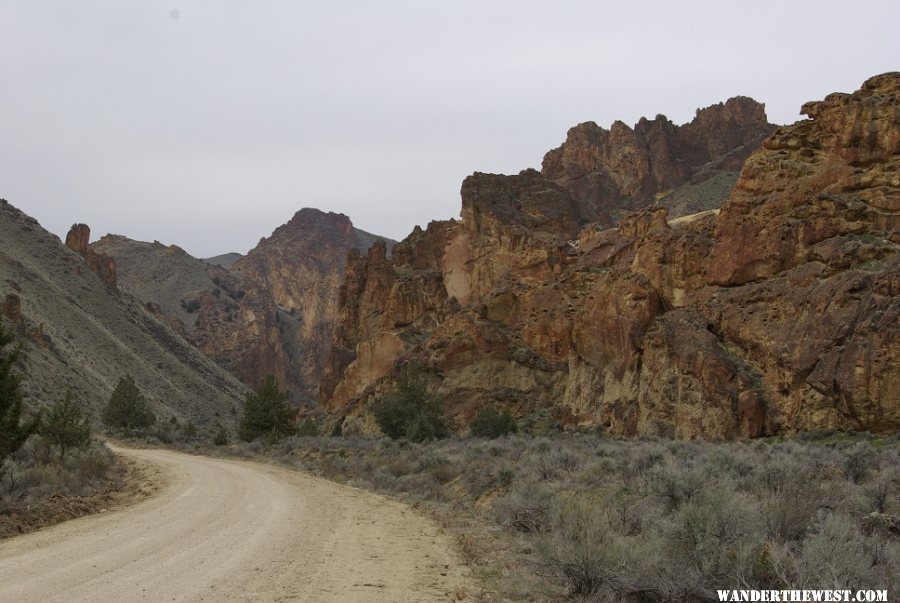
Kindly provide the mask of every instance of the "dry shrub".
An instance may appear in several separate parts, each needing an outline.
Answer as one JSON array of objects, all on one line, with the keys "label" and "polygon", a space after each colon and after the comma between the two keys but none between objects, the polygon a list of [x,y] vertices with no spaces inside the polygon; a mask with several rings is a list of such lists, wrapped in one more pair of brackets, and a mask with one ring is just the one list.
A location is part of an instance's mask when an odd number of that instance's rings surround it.
[{"label": "dry shrub", "polygon": [[685,601],[712,598],[718,588],[886,588],[897,590],[896,576],[900,576],[900,505],[896,467],[900,465],[897,440],[863,441],[848,438],[824,441],[767,441],[719,443],[613,439],[590,434],[560,435],[556,438],[512,436],[498,440],[448,439],[425,444],[344,438],[286,439],[295,450],[285,458],[294,464],[303,463],[325,476],[392,493],[457,513],[476,523],[486,515],[521,547],[523,565],[531,564],[556,593],[562,585],[573,595],[596,601]]},{"label": "dry shrub", "polygon": [[410,460],[404,457],[398,458],[392,461],[388,464],[388,472],[392,475],[397,478],[408,475],[414,472],[416,468],[416,464]]},{"label": "dry shrub", "polygon": [[431,468],[431,475],[439,484],[447,484],[459,476],[460,472],[455,466],[447,462],[443,462],[435,465]]},{"label": "dry shrub", "polygon": [[809,535],[798,548],[780,548],[774,556],[774,563],[781,580],[795,588],[847,588],[849,584],[856,588],[873,588],[893,590],[897,589],[897,569],[900,564],[900,549],[896,540],[890,541],[884,539],[879,535],[864,535],[851,518],[837,513],[826,512],[819,517]]},{"label": "dry shrub", "polygon": [[550,510],[554,500],[555,492],[542,482],[529,481],[515,484],[509,493],[496,499],[493,505],[496,519],[501,524],[523,533],[538,533],[543,531],[548,525]]}]

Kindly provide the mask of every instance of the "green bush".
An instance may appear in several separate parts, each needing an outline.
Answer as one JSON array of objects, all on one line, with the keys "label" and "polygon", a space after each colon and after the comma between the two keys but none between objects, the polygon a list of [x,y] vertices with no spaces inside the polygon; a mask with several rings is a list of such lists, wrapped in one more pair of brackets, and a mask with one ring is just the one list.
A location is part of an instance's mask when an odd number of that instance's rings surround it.
[{"label": "green bush", "polygon": [[318,427],[315,421],[310,418],[306,418],[301,424],[298,428],[296,435],[303,437],[316,437],[318,434]]},{"label": "green bush", "polygon": [[8,351],[3,350],[16,339],[12,332],[7,332],[0,323],[0,464],[8,456],[20,448],[32,433],[36,431],[40,422],[40,416],[36,416],[24,423],[20,423],[23,407],[23,398],[21,390],[21,378],[13,369],[18,363],[20,352],[19,345]]},{"label": "green bush", "polygon": [[280,391],[274,377],[270,375],[265,378],[255,392],[247,394],[244,406],[244,413],[238,431],[240,439],[248,442],[265,435],[270,437],[274,440],[291,434],[295,431],[294,424],[295,412],[287,402],[288,396],[287,392]]},{"label": "green bush", "polygon": [[87,418],[81,410],[78,404],[74,402],[71,390],[69,390],[62,401],[54,405],[47,414],[40,429],[41,435],[51,444],[59,450],[60,462],[64,463],[66,452],[72,448],[84,448],[90,443],[91,433],[91,428]]},{"label": "green bush", "polygon": [[198,433],[196,426],[194,425],[192,421],[188,421],[181,429],[182,437],[189,439],[193,439],[197,437]]},{"label": "green bush", "polygon": [[143,396],[132,379],[130,375],[120,379],[108,403],[102,412],[101,419],[106,426],[116,429],[131,430],[146,429],[154,424],[155,418]]},{"label": "green bush", "polygon": [[403,372],[396,392],[381,399],[375,406],[373,411],[376,422],[384,434],[394,439],[404,438],[414,442],[440,439],[449,436],[449,431],[443,419],[440,402],[428,393],[421,373],[413,366]]},{"label": "green bush", "polygon": [[213,444],[217,446],[223,446],[229,444],[228,434],[224,426],[220,425],[217,430],[213,437]]},{"label": "green bush", "polygon": [[518,432],[518,426],[508,406],[501,413],[492,405],[480,408],[474,418],[470,426],[471,435],[475,437],[495,438]]}]

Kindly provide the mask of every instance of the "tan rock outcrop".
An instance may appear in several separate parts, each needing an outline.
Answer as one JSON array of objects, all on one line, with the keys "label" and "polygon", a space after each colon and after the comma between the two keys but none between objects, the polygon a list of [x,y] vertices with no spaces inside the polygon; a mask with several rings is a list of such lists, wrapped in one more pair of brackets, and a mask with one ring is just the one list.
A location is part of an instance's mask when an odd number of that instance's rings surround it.
[{"label": "tan rock outcrop", "polygon": [[804,104],[803,112],[812,118],[778,130],[746,163],[734,192],[722,209],[718,224],[709,277],[714,284],[737,285],[770,277],[808,260],[811,249],[827,240],[853,234],[900,244],[900,197],[896,194],[900,183],[900,111],[897,100],[900,90],[900,75],[893,73],[870,78],[855,94],[831,94],[823,101]]},{"label": "tan rock outcrop", "polygon": [[[321,392],[323,402],[338,416],[368,413],[369,404],[391,389],[403,364],[417,363],[460,428],[485,404],[510,405],[520,417],[561,427],[579,425],[627,435],[653,434],[689,438],[731,438],[829,428],[890,432],[900,430],[900,254],[898,250],[898,74],[873,77],[853,95],[833,95],[804,109],[814,119],[783,128],[745,163],[737,188],[721,209],[670,222],[663,207],[622,214],[620,210],[680,179],[698,177],[699,171],[665,159],[685,155],[715,166],[742,160],[768,131],[761,105],[739,98],[700,112],[692,124],[676,128],[661,118],[630,129],[618,123],[608,133],[586,124],[571,131],[566,144],[546,156],[543,174],[528,170],[516,176],[473,175],[464,182],[462,220],[434,223],[399,243],[390,259],[382,248],[351,256],[340,298],[340,325]],[[614,212],[619,212],[618,228],[606,227]]]},{"label": "tan rock outcrop", "polygon": [[74,224],[67,233],[65,245],[83,257],[89,269],[95,273],[114,291],[117,287],[116,263],[115,259],[105,254],[94,251],[90,244],[90,227],[85,224]]}]

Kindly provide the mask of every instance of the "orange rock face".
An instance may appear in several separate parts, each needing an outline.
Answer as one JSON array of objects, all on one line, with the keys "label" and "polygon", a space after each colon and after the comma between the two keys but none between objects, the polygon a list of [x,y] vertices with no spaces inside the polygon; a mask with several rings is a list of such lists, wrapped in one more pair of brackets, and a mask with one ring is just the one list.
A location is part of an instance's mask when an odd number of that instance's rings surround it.
[{"label": "orange rock face", "polygon": [[340,297],[339,324],[320,393],[322,401],[349,426],[365,425],[369,404],[391,389],[403,364],[416,362],[461,429],[484,404],[510,405],[521,418],[563,426],[595,427],[611,433],[696,438],[732,438],[830,428],[896,432],[900,426],[900,265],[897,217],[900,213],[898,73],[871,78],[860,91],[805,106],[812,119],[781,129],[745,162],[737,187],[722,209],[672,221],[661,207],[620,215],[618,228],[606,227],[615,212],[687,175],[676,161],[644,161],[650,155],[661,159],[679,145],[699,161],[734,161],[767,131],[761,106],[740,98],[701,112],[691,124],[677,128],[660,118],[631,129],[616,124],[609,133],[586,125],[571,130],[566,144],[546,156],[543,174],[528,170],[516,176],[473,175],[462,186],[462,221],[435,222],[399,243],[389,259],[382,247],[350,255]]},{"label": "orange rock face", "polygon": [[[717,240],[709,273],[711,282],[723,285],[736,285],[770,277],[810,259],[812,250],[824,242],[854,234],[900,243],[900,201],[898,197],[900,138],[897,98],[900,93],[900,79],[894,73],[870,78],[855,94],[831,94],[823,101],[804,104],[803,111],[811,119],[780,129],[746,163],[733,195],[724,206],[717,227]],[[859,249],[853,253],[881,253]]]},{"label": "orange rock face", "polygon": [[89,269],[94,272],[112,289],[117,289],[116,265],[114,258],[93,250],[90,245],[90,227],[85,224],[74,224],[67,233],[65,245],[83,257]]},{"label": "orange rock face", "polygon": [[344,278],[345,261],[349,249],[366,249],[380,238],[354,228],[348,216],[311,209],[303,209],[231,266],[230,272],[241,295],[235,310],[224,308],[207,292],[201,297],[197,330],[201,349],[250,384],[257,384],[267,375],[274,375],[281,386],[307,398],[316,398],[325,366],[331,353],[331,343],[338,316],[338,293]]}]

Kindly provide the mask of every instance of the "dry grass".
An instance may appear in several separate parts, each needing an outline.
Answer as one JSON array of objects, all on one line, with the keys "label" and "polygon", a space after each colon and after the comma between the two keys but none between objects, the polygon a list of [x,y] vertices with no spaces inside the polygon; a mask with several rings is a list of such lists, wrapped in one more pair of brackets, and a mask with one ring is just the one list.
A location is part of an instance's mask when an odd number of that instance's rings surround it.
[{"label": "dry grass", "polygon": [[124,504],[145,486],[143,478],[132,475],[134,469],[123,465],[103,443],[95,442],[85,449],[75,449],[68,454],[63,465],[58,462],[58,455],[39,438],[33,437],[23,447],[0,465],[0,539],[33,531],[53,524]]},{"label": "dry grass", "polygon": [[900,441],[834,436],[827,439],[722,443],[613,439],[583,434],[543,438],[516,436],[494,440],[452,439],[422,444],[384,440],[301,437],[207,449],[211,452],[272,460],[345,483],[393,495],[431,513],[458,537],[462,555],[485,586],[487,599],[509,600],[676,601],[705,600],[718,588],[873,588],[897,590],[900,570]]},{"label": "dry grass", "polygon": [[451,439],[422,444],[384,439],[301,437],[214,446],[208,433],[172,442],[183,450],[272,461],[344,483],[396,496],[431,516],[457,537],[459,552],[484,587],[477,600],[708,601],[720,588],[798,589],[808,588],[897,589],[900,571],[900,439],[836,436],[815,440],[777,440],[724,443],[612,439],[589,434],[562,435],[552,438],[517,436],[493,440]]}]

